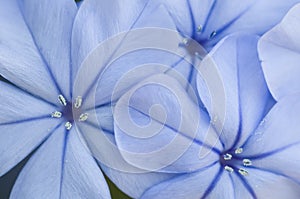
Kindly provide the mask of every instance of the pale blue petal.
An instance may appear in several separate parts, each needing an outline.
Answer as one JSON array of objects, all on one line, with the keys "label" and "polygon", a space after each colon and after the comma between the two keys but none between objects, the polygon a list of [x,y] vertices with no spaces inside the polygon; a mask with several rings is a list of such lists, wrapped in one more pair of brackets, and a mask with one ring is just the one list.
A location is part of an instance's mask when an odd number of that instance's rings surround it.
[{"label": "pale blue petal", "polygon": [[[180,1],[168,0],[165,1],[166,7],[170,9],[170,12],[177,24],[178,30],[192,37],[198,41],[208,49],[210,49],[224,37],[234,32],[243,31],[254,34],[262,34],[267,31],[280,21],[289,9],[300,0],[289,0],[285,1],[277,0],[273,1],[265,0],[248,0],[241,2],[238,0],[206,0],[200,1],[196,0]],[[198,27],[201,27],[201,31],[197,32]],[[214,31],[216,32],[216,36],[212,36]]]},{"label": "pale blue petal", "polygon": [[[30,31],[23,17],[17,1],[13,0],[7,1],[1,0],[0,15],[0,74],[13,83],[31,93],[39,96],[54,103],[57,101],[57,97],[59,93],[58,89],[55,85],[55,82],[41,56]],[[40,27],[41,23],[35,23]],[[43,37],[45,41],[51,41]],[[37,12],[33,12],[34,15]],[[58,48],[56,47],[51,50]]]},{"label": "pale blue petal", "polygon": [[60,121],[57,119],[51,118],[51,112],[55,110],[53,107],[42,101],[33,97],[14,87],[0,81],[0,102],[1,100],[0,107],[0,176],[1,176],[16,165],[38,146],[50,133]]},{"label": "pale blue petal", "polygon": [[232,182],[230,176],[230,175],[228,172],[224,171],[221,175],[217,181],[216,175],[215,178],[216,179],[214,183],[210,184],[209,191],[207,188],[206,193],[207,194],[206,198],[211,199],[222,198],[231,199],[235,199],[235,187]]},{"label": "pale blue petal", "polygon": [[169,54],[169,53],[157,50],[142,50],[124,55],[123,57],[117,60],[111,65],[105,68],[98,80],[97,83],[96,93],[91,96],[95,98],[95,105],[105,104],[111,101],[113,102],[123,95],[126,91],[139,82],[152,75],[165,72],[172,67],[168,67],[179,59],[181,59],[178,56]]},{"label": "pale blue petal", "polygon": [[273,107],[270,112],[261,123],[260,125],[243,146],[244,150],[242,156],[251,159],[253,163],[253,166],[264,169],[268,169],[273,171],[296,179],[300,179],[300,159],[296,152],[300,150],[300,135],[297,130],[299,125],[298,117],[300,109],[300,104],[299,102],[300,96],[296,95],[284,98]]},{"label": "pale blue petal", "polygon": [[278,175],[274,173],[251,168],[248,168],[249,176],[242,176],[237,173],[232,174],[232,178],[234,183],[235,191],[236,198],[270,198],[279,199],[284,198],[295,199],[299,198],[300,194],[299,187],[300,185],[293,181],[282,176]]},{"label": "pale blue petal", "polygon": [[[256,167],[260,169],[265,170],[276,173],[283,176],[287,176],[287,177],[299,182],[300,184],[300,171],[299,173],[300,167],[300,159],[296,154],[298,153],[296,152],[300,150],[300,143],[297,144],[280,148],[276,151],[273,151],[273,154],[258,154],[257,157],[249,156],[252,157],[252,164]],[[264,155],[262,156],[259,155]]]},{"label": "pale blue petal", "polygon": [[110,179],[125,193],[134,198],[138,198],[144,191],[155,184],[168,178],[173,176],[169,174],[155,173],[139,169],[129,164],[124,160],[119,151],[114,140],[114,136],[111,132],[105,131],[95,125],[91,125],[88,123],[82,123],[79,127],[84,136],[93,155],[97,160],[100,164],[101,168]]},{"label": "pale blue petal", "polygon": [[28,28],[44,62],[60,90],[61,94],[62,94],[69,99],[71,98],[70,89],[71,59],[71,38],[73,21],[77,12],[77,7],[75,1],[67,0],[56,0],[52,1],[42,0],[23,0],[20,4],[20,9],[24,17],[25,22]]},{"label": "pale blue petal", "polygon": [[110,195],[108,187],[99,167],[91,155],[83,140],[76,130],[67,131],[63,125],[56,130],[31,158],[24,168],[21,172],[15,184],[11,194],[11,198],[53,198],[101,198],[105,199],[110,198]]},{"label": "pale blue petal", "polygon": [[[115,135],[117,144],[125,160],[134,165],[140,168],[148,170],[159,170],[169,172],[190,172],[206,166],[219,159],[219,153],[222,147],[215,133],[210,131],[207,115],[196,106],[182,86],[175,79],[165,75],[154,75],[134,87],[123,96],[118,102],[114,111],[114,115]],[[202,155],[206,156],[201,158]]]},{"label": "pale blue petal", "polygon": [[[220,138],[225,145],[225,148],[238,147],[247,139],[248,135],[254,131],[267,111],[267,105],[273,101],[264,79],[257,53],[256,47],[258,38],[255,36],[241,33],[230,36],[221,41],[208,55],[201,64],[202,70],[211,71],[215,68],[218,71],[213,74],[206,72],[207,76],[198,76],[198,91],[200,97],[207,109],[217,129],[223,129]],[[220,87],[210,86],[210,91],[206,85],[207,82],[213,85],[216,78],[224,83]],[[216,96],[221,93],[225,94],[218,98],[210,96]],[[211,100],[214,100],[214,108]],[[224,119],[224,125],[221,124]]]},{"label": "pale blue petal", "polygon": [[[182,40],[176,31],[174,24],[167,12],[163,6],[149,6],[144,9],[142,14],[131,28],[140,28],[133,30],[129,33],[124,33],[121,35],[116,36],[117,32],[109,33],[109,28],[107,31],[112,38],[105,41],[97,46],[98,43],[93,44],[94,49],[85,59],[81,66],[75,79],[74,78],[76,94],[85,97],[86,104],[90,102],[89,96],[96,100],[96,106],[102,105],[116,99],[121,95],[129,88],[148,76],[166,71],[175,63],[179,60],[181,56],[170,53],[168,50],[178,51],[179,45]],[[161,41],[162,34],[171,34],[167,41]],[[160,29],[153,30],[155,27],[160,27]],[[142,28],[148,27],[148,29],[140,29]],[[89,76],[88,80],[85,76]],[[91,107],[91,104],[87,107]]]},{"label": "pale blue petal", "polygon": [[219,198],[224,198],[229,199],[234,198],[234,188],[227,173],[224,173],[223,168],[221,168],[219,164],[215,164],[209,167],[204,170],[196,172],[189,174],[183,174],[180,176],[166,181],[154,186],[145,192],[141,198],[144,199],[149,199],[153,198],[164,199],[171,198],[182,199],[189,198],[193,199],[200,198],[212,198],[210,199]]},{"label": "pale blue petal", "polygon": [[[87,111],[85,111],[89,116],[87,122],[93,125],[97,128],[101,127],[103,131],[104,131],[107,133],[113,134],[114,131],[113,126],[113,104],[112,106],[109,102],[108,104],[101,106],[94,108],[96,109],[91,109]],[[99,125],[99,126],[96,125],[100,124]]]},{"label": "pale blue petal", "polygon": [[102,130],[102,129],[96,122],[96,124],[88,122],[86,122],[78,124],[78,128],[82,134],[87,143],[87,144],[93,155],[97,160],[99,162],[102,164],[106,165],[106,166],[117,170],[129,172],[145,172],[138,169],[136,168],[126,162],[121,155],[118,148],[117,147],[114,138],[113,132]]},{"label": "pale blue petal", "polygon": [[139,18],[144,9],[147,4],[148,0],[125,0],[121,1],[115,0],[110,1],[104,0],[85,0],[81,5],[77,15],[74,22],[73,32],[72,39],[72,51],[73,71],[74,69],[73,77],[74,79],[76,74],[75,71],[77,71],[83,61],[87,56],[96,46],[110,37],[127,30],[131,29]]},{"label": "pale blue petal", "polygon": [[298,4],[291,9],[281,23],[267,33],[260,39],[258,47],[261,60],[265,77],[271,92],[275,99],[278,100],[285,96],[296,92],[300,92],[300,79],[299,81],[300,68],[299,64],[300,60],[300,28],[299,30],[300,22],[300,4]]},{"label": "pale blue petal", "polygon": [[138,173],[132,173],[124,172],[107,167],[105,165],[101,164],[100,163],[102,171],[110,178],[110,179],[117,187],[129,196],[133,198],[140,198],[141,196],[145,191],[147,189],[154,185],[166,180],[169,179],[174,176],[174,174],[170,174],[154,172]]}]

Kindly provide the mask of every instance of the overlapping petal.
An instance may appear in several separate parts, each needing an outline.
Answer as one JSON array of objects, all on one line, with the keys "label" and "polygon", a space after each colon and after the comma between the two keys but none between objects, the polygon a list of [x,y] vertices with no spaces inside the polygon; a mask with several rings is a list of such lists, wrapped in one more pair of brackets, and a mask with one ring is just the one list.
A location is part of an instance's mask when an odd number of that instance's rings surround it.
[{"label": "overlapping petal", "polygon": [[298,129],[299,122],[298,121],[299,109],[300,111],[299,94],[294,96],[286,97],[276,104],[257,129],[246,142],[243,147],[245,149],[243,155],[244,156],[252,160],[253,166],[259,168],[273,172],[283,176],[286,176],[293,179],[298,180],[300,176],[300,159],[296,154],[300,149],[300,133]]},{"label": "overlapping petal", "polygon": [[123,172],[125,171],[116,170],[112,168],[106,166],[100,163],[101,167],[101,168],[111,181],[117,185],[119,189],[123,190],[127,195],[133,198],[140,198],[141,196],[145,191],[146,190],[154,185],[171,178],[175,175],[170,174],[153,172],[137,173]]},{"label": "overlapping petal", "polygon": [[[135,22],[130,26],[128,21],[123,22],[123,16],[119,15],[120,19],[115,19],[120,21],[120,30],[118,28],[112,29],[108,28],[106,34],[108,35],[102,37],[90,44],[87,41],[87,45],[92,45],[92,47],[87,47],[90,53],[76,52],[84,55],[84,61],[77,64],[79,69],[78,74],[74,74],[75,92],[87,98],[96,97],[96,106],[102,105],[116,99],[129,88],[146,77],[157,73],[161,73],[171,68],[172,65],[184,65],[180,71],[184,74],[187,74],[190,68],[184,63],[177,63],[181,58],[179,50],[179,45],[182,41],[182,37],[176,32],[175,26],[164,6],[158,5],[147,5],[141,11]],[[91,6],[97,2],[87,1],[88,7],[83,5],[79,12],[78,17],[84,9],[89,10],[95,8]],[[103,6],[104,2],[97,1],[98,6]],[[121,32],[121,31],[130,30],[130,32]],[[162,40],[161,37],[166,37],[166,40]],[[76,24],[74,30],[76,36]],[[93,17],[97,20],[102,19]],[[127,29],[122,27],[126,25]],[[112,20],[110,17],[107,21]],[[119,6],[117,2],[115,6]],[[77,55],[74,59],[78,59]],[[85,76],[89,76],[88,80]],[[116,12],[115,10],[110,12]]]},{"label": "overlapping petal", "polygon": [[[190,98],[182,86],[174,79],[166,75],[155,75],[137,85],[124,95],[118,102],[114,111],[115,125],[115,135],[118,146],[125,160],[134,165],[140,168],[148,170],[159,170],[169,172],[189,172],[203,167],[218,159],[218,151],[222,148],[215,133],[210,131],[210,125],[206,113],[202,112]],[[201,154],[206,156],[201,158]]]},{"label": "overlapping petal", "polygon": [[260,59],[262,60],[262,64],[265,77],[271,92],[275,99],[278,100],[283,97],[291,94],[300,91],[300,83],[299,78],[300,68],[299,64],[300,60],[300,29],[298,28],[300,24],[300,13],[299,15],[300,8],[300,4],[298,4],[290,10],[282,21],[274,28],[267,33],[260,39],[258,48],[259,52]]},{"label": "overlapping petal", "polygon": [[[76,72],[80,66],[83,61],[87,56],[96,46],[110,37],[120,33],[131,29],[139,18],[146,6],[149,0],[136,1],[128,0],[124,1],[112,0],[114,1],[96,0],[87,0],[82,3],[79,10],[74,22],[73,32],[72,39],[72,58],[74,70]],[[75,78],[76,73],[73,74],[73,78]],[[127,12],[129,8],[130,12]],[[110,17],[113,15],[115,17]]]},{"label": "overlapping petal", "polygon": [[179,31],[196,39],[204,46],[208,49],[210,49],[226,36],[234,32],[243,31],[254,34],[258,34],[260,35],[267,31],[279,22],[290,8],[300,1],[296,0],[291,0],[285,1],[277,0],[273,1],[265,0],[249,0],[241,2],[237,0],[209,0],[199,1],[197,0],[179,1],[168,0],[163,2],[165,3],[176,23]]},{"label": "overlapping petal", "polygon": [[263,171],[261,170],[248,168],[249,176],[242,176],[237,173],[231,175],[233,184],[235,188],[235,198],[273,198],[277,199],[284,198],[289,198],[294,199],[299,198],[300,194],[299,189],[300,184],[293,181],[275,173]]},{"label": "overlapping petal", "polygon": [[[270,102],[272,105],[273,101],[266,85],[258,57],[256,47],[258,37],[251,35],[240,33],[226,38],[217,45],[202,62],[200,71],[204,71],[198,78],[198,92],[201,99],[208,110],[213,122],[217,129],[221,129],[220,138],[225,145],[225,148],[236,147],[244,142],[248,135],[254,131],[268,110]],[[216,80],[224,82],[221,86],[216,86]],[[208,72],[215,67],[217,71],[214,73]],[[209,87],[205,84],[213,85]],[[224,96],[219,94],[224,92]]]},{"label": "overlapping petal", "polygon": [[223,168],[221,168],[219,164],[214,164],[200,171],[195,172],[190,174],[182,174],[181,176],[168,180],[153,187],[145,192],[142,197],[143,199],[152,198],[157,198],[161,199],[168,198],[176,196],[176,198],[181,199],[188,197],[192,199],[201,198],[234,198],[234,188],[232,184],[228,174],[223,172]]},{"label": "overlapping petal", "polygon": [[78,126],[80,131],[84,137],[88,144],[88,146],[104,172],[123,192],[134,198],[139,198],[142,193],[147,189],[155,184],[170,178],[173,175],[169,174],[156,173],[149,171],[143,170],[133,166],[127,163],[121,155],[119,150],[116,144],[113,132],[103,128],[103,126],[99,127],[100,123],[98,124],[95,120],[91,123],[83,123]]}]

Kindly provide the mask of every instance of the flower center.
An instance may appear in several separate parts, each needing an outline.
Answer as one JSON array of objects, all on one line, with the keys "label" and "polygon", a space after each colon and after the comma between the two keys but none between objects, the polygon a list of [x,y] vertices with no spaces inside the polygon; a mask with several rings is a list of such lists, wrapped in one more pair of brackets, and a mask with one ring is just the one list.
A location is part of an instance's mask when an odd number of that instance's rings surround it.
[{"label": "flower center", "polygon": [[60,103],[62,107],[61,111],[55,111],[50,115],[54,118],[64,118],[65,122],[66,120],[65,127],[68,131],[69,130],[72,128],[74,122],[76,121],[83,122],[87,120],[88,118],[88,113],[82,113],[81,107],[83,101],[81,96],[78,96],[73,104],[68,102],[67,101],[63,95],[59,95],[58,97],[59,103]]},{"label": "flower center", "polygon": [[240,155],[243,151],[243,149],[242,148],[238,148],[234,150],[236,151],[227,151],[221,154],[220,159],[220,163],[224,168],[227,171],[231,173],[236,172],[240,173],[241,175],[246,176],[249,174],[247,170],[246,171],[246,167],[248,167],[252,165],[252,161],[249,159],[245,158],[241,158]]}]

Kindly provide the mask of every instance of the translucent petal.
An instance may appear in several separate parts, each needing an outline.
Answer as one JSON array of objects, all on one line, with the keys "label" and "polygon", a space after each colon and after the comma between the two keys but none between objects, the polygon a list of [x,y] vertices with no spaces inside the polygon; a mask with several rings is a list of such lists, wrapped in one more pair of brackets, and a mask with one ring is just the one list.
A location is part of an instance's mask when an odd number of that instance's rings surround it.
[{"label": "translucent petal", "polygon": [[265,77],[271,92],[275,99],[278,100],[283,97],[291,94],[300,91],[299,72],[300,74],[299,60],[300,62],[300,30],[299,26],[300,14],[299,15],[300,8],[300,4],[298,4],[290,10],[282,21],[274,28],[267,33],[260,39],[258,47],[260,59],[262,60],[262,64]]},{"label": "translucent petal", "polygon": [[223,173],[223,168],[221,168],[219,164],[215,164],[201,171],[199,171],[189,174],[182,174],[178,177],[175,177],[169,180],[167,180],[153,187],[148,190],[143,194],[142,199],[153,198],[160,198],[158,199],[171,198],[184,199],[188,197],[192,199],[201,198],[229,198],[234,198],[234,188],[227,173]]},{"label": "translucent petal", "polygon": [[[229,149],[241,145],[256,128],[270,107],[269,104],[274,102],[269,93],[261,68],[257,53],[256,46],[258,38],[256,36],[240,33],[228,37],[221,41],[209,54],[202,62],[200,66],[200,73],[198,76],[198,92],[200,97],[208,111],[214,124],[219,131],[221,140],[225,144],[225,148]],[[222,85],[217,83],[222,81]]]},{"label": "translucent petal", "polygon": [[169,172],[189,172],[203,167],[219,159],[219,152],[222,147],[219,142],[218,138],[210,127],[206,113],[200,110],[189,97],[183,87],[174,79],[166,75],[154,75],[137,85],[124,95],[118,102],[114,110],[115,128],[115,134],[117,143],[125,160],[134,165],[140,168],[148,170],[155,170],[159,169]]},{"label": "translucent petal", "polygon": [[216,0],[205,0],[201,1],[195,0],[184,1],[176,0],[169,0],[164,1],[173,18],[177,25],[179,31],[192,37],[198,41],[209,50],[227,35],[240,31],[244,31],[250,33],[260,35],[267,31],[280,21],[289,9],[294,5],[300,1],[297,0],[290,0],[286,1],[276,0],[271,2],[268,0],[248,0],[241,2],[237,0],[224,0],[220,1]]},{"label": "translucent petal", "polygon": [[260,125],[243,146],[244,150],[242,155],[252,160],[253,166],[273,171],[296,179],[300,179],[300,161],[299,156],[296,155],[300,147],[300,135],[297,130],[299,125],[298,118],[300,108],[299,95],[296,95],[284,98],[274,106],[270,112],[261,123]]}]

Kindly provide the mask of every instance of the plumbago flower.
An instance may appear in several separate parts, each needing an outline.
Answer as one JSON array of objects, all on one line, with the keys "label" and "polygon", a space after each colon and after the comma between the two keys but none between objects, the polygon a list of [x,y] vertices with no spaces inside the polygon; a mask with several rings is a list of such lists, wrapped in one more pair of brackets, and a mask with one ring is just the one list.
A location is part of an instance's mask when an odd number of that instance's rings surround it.
[{"label": "plumbago flower", "polygon": [[[75,2],[71,0],[40,1],[36,0],[28,0],[24,1],[12,0],[7,1],[2,0],[0,10],[0,74],[14,85],[0,82],[1,91],[0,118],[0,175],[3,175],[33,151],[35,152],[24,167],[17,180],[11,193],[11,198],[109,198],[110,194],[104,178],[99,167],[127,194],[136,198],[140,196],[146,188],[172,176],[163,174],[147,173],[130,165],[123,160],[115,145],[113,123],[110,98],[115,84],[121,76],[141,61],[141,59],[125,58],[105,70],[105,60],[93,53],[99,43],[120,32],[135,28],[148,26],[155,27],[170,27],[168,18],[159,19],[166,12],[160,8],[148,6],[147,1],[127,1],[85,0],[78,9]],[[143,71],[122,86],[124,90],[146,77],[164,71],[148,69]],[[108,58],[113,49],[114,45],[110,45],[103,54]],[[82,66],[94,66],[93,71],[81,70]],[[87,139],[96,133],[102,140],[96,140]],[[110,145],[102,145],[104,140],[109,140]],[[101,121],[101,126],[97,126],[97,121]],[[102,80],[96,84],[100,75]],[[154,55],[155,60],[160,57]]]},{"label": "plumbago flower", "polygon": [[176,24],[178,31],[187,36],[197,41],[208,50],[209,50],[227,35],[240,31],[261,35],[278,23],[290,8],[300,1],[298,0],[289,0],[285,1],[277,0],[273,1],[267,0],[247,0],[242,2],[238,0],[190,0],[185,1],[177,0],[167,0],[163,2],[170,13]]},{"label": "plumbago flower", "polygon": [[[218,85],[206,90],[205,81],[211,79],[217,83],[219,79],[214,76],[203,77],[199,75],[197,81],[199,96],[208,110],[209,119],[205,114],[190,98],[180,84],[171,77],[164,75],[156,75],[145,80],[123,96],[117,104],[115,114],[115,132],[116,140],[124,159],[138,167],[158,170],[159,172],[180,173],[174,177],[156,185],[146,191],[141,198],[269,198],[300,198],[300,158],[296,155],[300,148],[300,135],[297,129],[297,117],[300,106],[299,100],[289,97],[275,104],[267,88],[258,58],[257,49],[258,36],[240,33],[225,38],[204,58],[199,69],[203,74],[215,67],[223,83],[225,99],[221,98],[217,99],[217,104],[213,104],[215,93],[222,93],[223,87]],[[131,117],[125,121],[133,121],[132,128],[128,128],[129,122],[123,123],[125,117]],[[149,162],[146,165],[143,161],[148,158]],[[147,127],[152,126],[152,133]],[[124,109],[131,114],[126,115]],[[134,134],[135,129],[140,134]],[[224,105],[224,112],[220,111]],[[217,74],[209,72],[205,74]]]},{"label": "plumbago flower", "polygon": [[[241,31],[259,35],[263,34],[279,22],[289,9],[294,5],[300,1],[298,0],[289,0],[285,1],[277,0],[247,0],[242,2],[238,0],[188,0],[184,1],[180,0],[165,0],[161,1],[155,1],[164,4],[175,24],[177,30],[184,38],[182,42],[184,48],[185,46],[187,56],[192,56],[196,53],[195,59],[202,59],[206,55],[205,50],[201,52],[195,52],[189,45],[189,41],[197,41],[206,51],[210,51],[219,41],[230,34]],[[188,82],[194,87],[196,87],[196,73],[192,66],[185,66],[184,70],[177,66],[188,78]],[[173,64],[175,66],[183,60],[182,58]],[[196,61],[194,59],[191,63],[195,65]],[[202,104],[201,99],[198,103]]]}]

